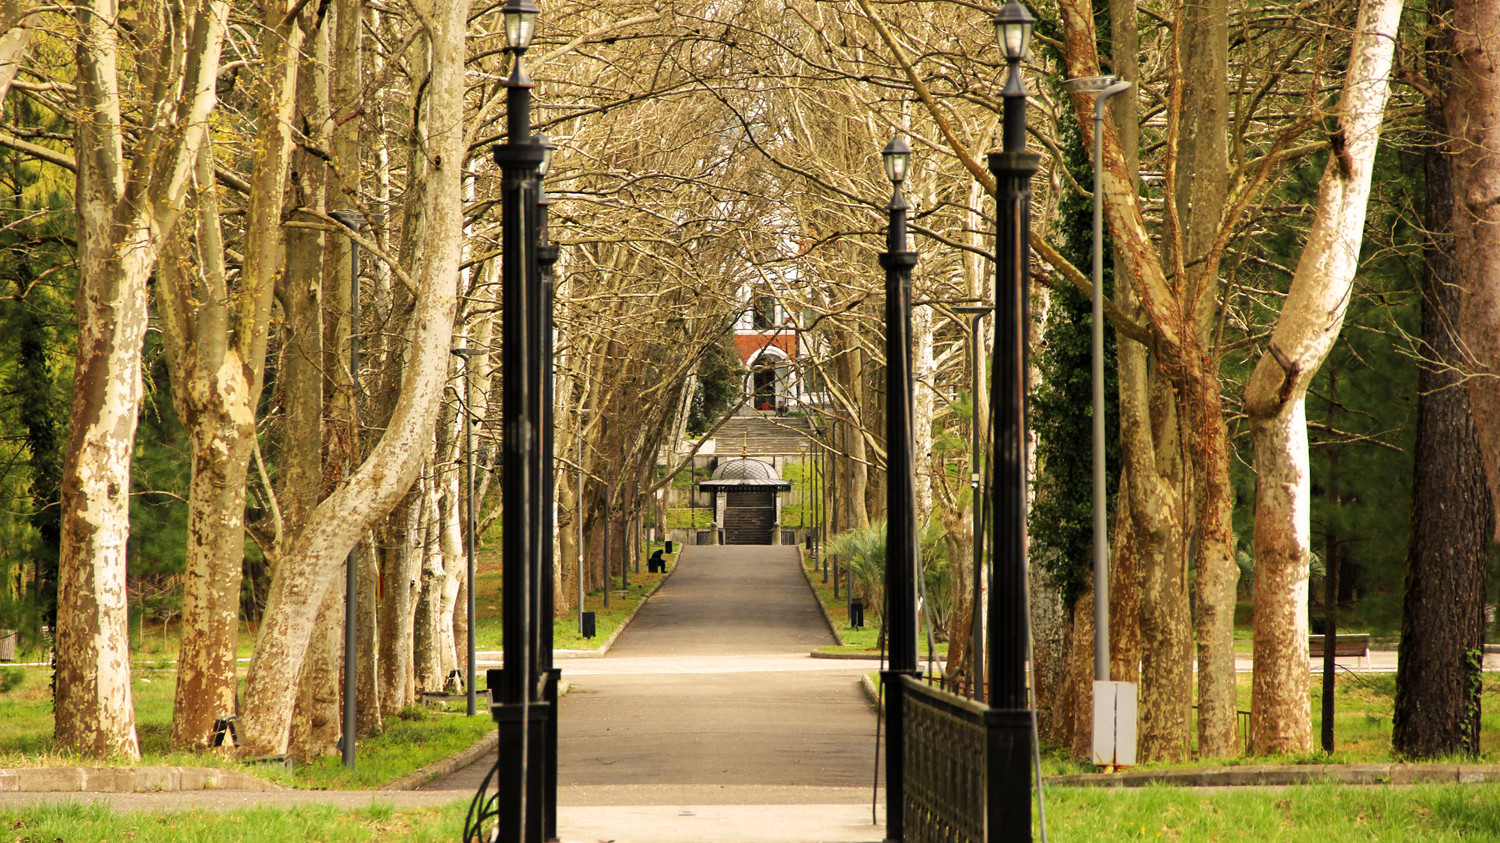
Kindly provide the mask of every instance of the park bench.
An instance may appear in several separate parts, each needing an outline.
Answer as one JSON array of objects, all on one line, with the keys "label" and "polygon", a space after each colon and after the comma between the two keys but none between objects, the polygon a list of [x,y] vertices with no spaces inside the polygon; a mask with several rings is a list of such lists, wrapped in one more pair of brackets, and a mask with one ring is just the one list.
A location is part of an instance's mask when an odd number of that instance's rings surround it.
[{"label": "park bench", "polygon": [[[1335,636],[1334,643],[1335,657],[1357,657],[1363,660],[1362,665],[1368,665],[1369,657],[1371,636],[1367,634],[1340,634]],[[1309,640],[1310,655],[1315,659],[1320,658],[1324,652],[1324,635],[1310,635]]]}]

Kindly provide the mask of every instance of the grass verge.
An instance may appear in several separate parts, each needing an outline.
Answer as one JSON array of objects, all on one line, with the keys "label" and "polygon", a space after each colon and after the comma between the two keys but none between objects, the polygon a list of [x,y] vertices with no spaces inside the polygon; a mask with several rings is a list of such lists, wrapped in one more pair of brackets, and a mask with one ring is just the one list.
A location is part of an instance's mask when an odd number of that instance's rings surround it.
[{"label": "grass verge", "polygon": [[[814,591],[833,623],[840,644],[817,648],[817,652],[879,656],[880,651],[878,646],[879,616],[867,607],[865,614],[865,625],[859,628],[852,627],[849,618],[847,593],[841,582],[836,598],[834,594],[833,571],[830,565],[828,582],[823,582],[823,566],[821,560],[816,564],[804,550],[803,565]],[[919,641],[919,658],[925,661],[928,655],[925,631]],[[937,659],[946,657],[947,642],[938,642],[935,651]]]},{"label": "grass verge", "polygon": [[[236,769],[297,788],[374,789],[461,751],[492,732],[495,727],[483,705],[477,717],[465,717],[462,703],[411,706],[385,717],[385,733],[357,740],[355,769],[345,768],[337,756],[294,767],[291,773],[278,766],[244,764],[227,755],[215,752],[195,753],[175,750],[170,743],[173,698],[177,676],[174,662],[158,647],[137,655],[132,670],[132,690],[142,754],[138,766],[188,766]],[[50,671],[41,667],[0,667],[0,748],[0,767],[98,766],[102,763],[58,752],[54,737]],[[574,617],[555,620],[555,646],[560,649],[594,650],[602,646],[660,583],[664,574],[633,573],[623,597],[618,587],[610,593],[610,608],[604,609],[602,591],[587,596],[586,610],[596,612],[597,633],[591,640],[580,637]],[[498,553],[484,553],[479,560],[478,614],[477,641],[481,649],[500,647],[500,602],[498,598],[500,575]],[[485,692],[482,676],[477,692]]]},{"label": "grass verge", "polygon": [[0,827],[5,827],[16,840],[38,841],[127,840],[148,843],[155,841],[218,841],[267,840],[290,841],[315,840],[327,843],[370,840],[449,841],[461,838],[468,803],[461,802],[441,808],[396,810],[378,802],[355,810],[313,805],[294,808],[255,807],[225,813],[198,811],[164,813],[142,812],[115,813],[108,806],[75,802],[61,802],[22,809],[0,810]]},{"label": "grass verge", "polygon": [[[1207,791],[1162,787],[1136,789],[1050,788],[1046,791],[1046,824],[1050,839],[1082,843],[1140,840],[1185,841],[1260,841],[1264,843],[1352,843],[1372,840],[1427,841],[1500,840],[1500,785],[1463,785],[1384,787],[1317,786]],[[468,805],[461,801],[442,808],[396,810],[379,802],[354,810],[310,805],[287,809],[263,807],[228,812],[116,813],[105,806],[68,802],[0,811],[0,823],[18,840],[236,841],[246,839],[357,841],[384,839],[432,841],[458,839]]]},{"label": "grass verge", "polygon": [[[170,742],[172,708],[176,671],[171,669],[136,668],[133,673],[133,691],[142,759],[131,766],[187,766],[237,769],[259,777],[297,788],[364,789],[378,787],[460,751],[496,729],[484,706],[475,718],[465,717],[462,704],[449,703],[444,706],[410,706],[386,718],[384,734],[359,739],[356,744],[356,764],[353,770],[344,767],[337,756],[294,767],[290,773],[280,766],[245,764],[220,752],[192,753],[173,749]],[[123,766],[124,762],[100,762],[63,753],[56,748],[53,733],[52,703],[46,670],[26,669],[19,684],[0,695],[0,721],[7,725],[0,733],[0,767]]]},{"label": "grass verge", "polygon": [[[567,617],[554,619],[554,648],[572,650],[596,650],[602,647],[625,620],[655,589],[667,574],[647,573],[644,554],[640,572],[632,571],[628,577],[628,586],[622,594],[617,574],[610,592],[610,607],[605,609],[603,590],[586,594],[584,611],[595,612],[596,636],[588,640],[579,634],[576,610]],[[500,593],[502,578],[499,549],[488,549],[476,555],[476,594],[485,596],[476,606],[476,645],[480,650],[500,648],[502,642],[502,626]],[[676,554],[665,556],[669,572],[676,566]]]},{"label": "grass verge", "polygon": [[1350,843],[1375,840],[1425,841],[1500,840],[1500,785],[1373,787],[1318,785],[1298,787],[1205,791],[1168,787],[1129,789],[1049,788],[1046,792],[1048,833],[1051,838],[1075,843],[1140,840],[1191,841],[1260,841],[1264,843]]}]

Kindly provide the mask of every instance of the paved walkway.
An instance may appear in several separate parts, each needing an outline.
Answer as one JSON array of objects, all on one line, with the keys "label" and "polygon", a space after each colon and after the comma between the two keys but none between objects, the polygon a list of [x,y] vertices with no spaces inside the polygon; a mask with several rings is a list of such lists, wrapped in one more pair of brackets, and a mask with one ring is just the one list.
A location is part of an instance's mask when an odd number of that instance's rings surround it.
[{"label": "paved walkway", "polygon": [[[882,839],[884,827],[871,824],[872,787],[875,780],[875,716],[858,683],[872,665],[809,658],[810,650],[834,641],[800,570],[797,549],[790,547],[689,547],[679,559],[677,569],[624,632],[607,658],[558,660],[571,689],[563,700],[559,787],[559,831],[564,841],[658,841],[873,841]],[[423,789],[473,792],[491,762],[487,759]]]}]

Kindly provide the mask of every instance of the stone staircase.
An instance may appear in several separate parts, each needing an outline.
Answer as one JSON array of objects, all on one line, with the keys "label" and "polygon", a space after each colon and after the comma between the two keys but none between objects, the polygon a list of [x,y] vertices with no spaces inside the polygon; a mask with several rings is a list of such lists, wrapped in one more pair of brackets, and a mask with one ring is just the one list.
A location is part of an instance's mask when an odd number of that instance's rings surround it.
[{"label": "stone staircase", "polygon": [[738,456],[744,453],[750,456],[791,456],[805,453],[810,450],[811,425],[806,417],[783,416],[755,411],[732,417],[714,433],[717,455],[721,458]]},{"label": "stone staircase", "polygon": [[776,512],[771,493],[752,491],[748,492],[730,492],[723,527],[724,543],[732,545],[764,545],[772,542]]}]

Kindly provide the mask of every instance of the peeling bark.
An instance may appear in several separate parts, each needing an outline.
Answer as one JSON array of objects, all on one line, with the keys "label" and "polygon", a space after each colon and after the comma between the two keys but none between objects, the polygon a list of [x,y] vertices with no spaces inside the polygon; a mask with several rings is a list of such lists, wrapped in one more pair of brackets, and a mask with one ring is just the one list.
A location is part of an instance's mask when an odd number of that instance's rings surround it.
[{"label": "peeling bark", "polygon": [[425,118],[420,125],[429,164],[420,182],[419,207],[423,221],[424,255],[414,279],[417,292],[409,349],[400,391],[382,437],[352,476],[318,506],[307,530],[290,539],[275,578],[247,684],[242,734],[248,754],[274,754],[286,748],[293,696],[285,678],[299,673],[315,620],[315,608],[347,553],[373,524],[395,506],[418,476],[432,436],[448,363],[457,304],[457,284],[462,227],[461,182],[465,147],[463,130],[464,48],[468,3],[425,0],[414,4],[427,29],[432,64],[423,100]]},{"label": "peeling bark", "polygon": [[381,549],[382,567],[382,594],[380,604],[380,679],[383,714],[392,715],[415,700],[413,656],[414,610],[419,582],[420,550],[423,534],[421,515],[423,503],[419,485],[412,490],[389,517]]},{"label": "peeling bark", "polygon": [[[1172,413],[1164,417],[1168,404],[1151,403],[1150,415],[1128,417],[1122,386],[1121,429],[1140,433],[1148,417],[1159,438],[1166,417],[1177,427],[1168,438],[1182,445],[1190,482],[1159,470],[1162,441],[1133,445],[1122,435],[1127,470],[1135,480],[1131,502],[1134,536],[1154,549],[1140,553],[1141,575],[1148,591],[1142,597],[1142,757],[1150,758],[1146,746],[1177,754],[1177,739],[1148,737],[1150,717],[1167,729],[1186,722],[1191,695],[1174,690],[1159,702],[1182,710],[1147,715],[1153,688],[1164,693],[1192,670],[1186,665],[1168,665],[1165,660],[1187,658],[1177,644],[1176,620],[1187,620],[1186,559],[1180,537],[1189,523],[1198,539],[1200,752],[1211,756],[1234,751],[1232,607],[1237,568],[1233,565],[1232,489],[1228,481],[1228,448],[1216,352],[1206,345],[1199,317],[1216,290],[1217,254],[1189,274],[1185,268],[1188,252],[1220,239],[1225,222],[1212,194],[1225,175],[1218,132],[1222,130],[1210,97],[1182,140],[1183,91],[1214,75],[1195,65],[1214,65],[1224,47],[1217,39],[1212,0],[1182,11],[1181,42],[1173,45],[1174,72],[1181,81],[1169,103],[1167,235],[1169,254],[1164,257],[1147,228],[1120,130],[1106,122],[1101,173],[1104,208],[1115,248],[1116,269],[1131,289],[1152,335],[1154,358],[1152,396],[1170,384]],[[1098,74],[1091,5],[1077,0],[1063,0],[1064,54],[1070,78]],[[1080,94],[1072,99],[1087,141],[1092,139],[1091,99]],[[1123,380],[1129,343],[1119,343]],[[1181,606],[1152,605],[1151,599],[1180,600]],[[1173,624],[1172,628],[1145,629],[1152,622]],[[1177,513],[1170,516],[1158,510],[1165,505]]]},{"label": "peeling bark", "polygon": [[1254,669],[1251,723],[1251,750],[1257,754],[1307,752],[1312,746],[1308,669],[1307,613],[1310,545],[1310,492],[1305,397],[1309,384],[1339,336],[1357,267],[1374,160],[1386,103],[1402,0],[1364,0],[1338,112],[1338,134],[1345,154],[1331,154],[1319,185],[1317,211],[1277,324],[1245,390],[1245,405],[1255,445],[1256,499],[1253,539],[1256,565],[1254,589]]},{"label": "peeling bark", "polygon": [[0,5],[0,114],[4,113],[4,104],[9,88],[21,66],[21,62],[27,50],[33,29],[23,18],[25,7],[19,0],[5,0]]},{"label": "peeling bark", "polygon": [[[147,91],[161,83],[144,114],[145,126],[131,137],[128,155],[121,111],[122,82],[117,4],[111,0],[92,0],[78,7],[76,150],[78,154],[76,191],[79,282],[76,304],[79,334],[61,493],[61,539],[58,577],[56,733],[59,748],[95,758],[139,755],[130,685],[125,579],[129,518],[130,468],[141,388],[141,349],[147,325],[146,284],[155,267],[161,243],[170,236],[183,207],[192,167],[207,133],[207,119],[217,103],[215,86],[227,12],[226,2],[191,3],[181,11],[188,28],[181,39],[145,46],[133,67]],[[142,32],[149,42],[160,34]]]}]

